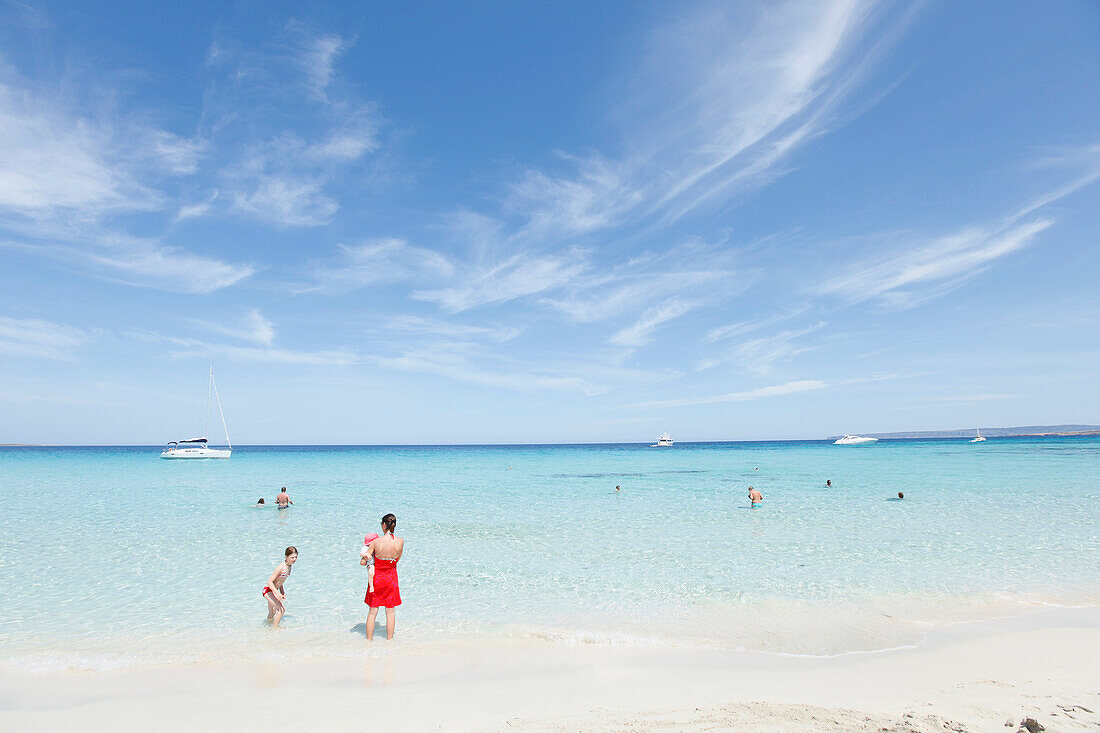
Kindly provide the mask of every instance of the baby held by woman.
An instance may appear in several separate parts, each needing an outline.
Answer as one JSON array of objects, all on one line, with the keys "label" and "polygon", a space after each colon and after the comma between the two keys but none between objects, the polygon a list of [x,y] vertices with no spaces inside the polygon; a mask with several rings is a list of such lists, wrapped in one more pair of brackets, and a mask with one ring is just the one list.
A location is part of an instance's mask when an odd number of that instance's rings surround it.
[{"label": "baby held by woman", "polygon": [[368,575],[368,586],[369,592],[373,593],[375,589],[374,584],[375,571],[374,562],[374,558],[369,549],[369,544],[380,536],[375,533],[365,535],[363,547],[360,553],[361,558],[360,562],[361,566],[369,566]]}]

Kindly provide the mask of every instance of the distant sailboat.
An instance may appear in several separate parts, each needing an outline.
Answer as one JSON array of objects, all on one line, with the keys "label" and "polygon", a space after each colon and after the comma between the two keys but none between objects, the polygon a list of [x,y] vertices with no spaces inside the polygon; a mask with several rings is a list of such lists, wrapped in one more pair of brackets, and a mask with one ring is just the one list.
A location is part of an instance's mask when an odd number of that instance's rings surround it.
[{"label": "distant sailboat", "polygon": [[[206,419],[203,437],[169,442],[161,454],[161,458],[168,459],[185,459],[230,458],[232,449],[222,408],[213,375],[213,364],[209,372]],[[223,449],[208,448],[208,442],[211,401],[212,395],[216,400],[225,433],[227,448]]]},{"label": "distant sailboat", "polygon": [[976,437],[969,441],[971,443],[985,442],[987,439],[980,434],[980,428],[976,428]]}]

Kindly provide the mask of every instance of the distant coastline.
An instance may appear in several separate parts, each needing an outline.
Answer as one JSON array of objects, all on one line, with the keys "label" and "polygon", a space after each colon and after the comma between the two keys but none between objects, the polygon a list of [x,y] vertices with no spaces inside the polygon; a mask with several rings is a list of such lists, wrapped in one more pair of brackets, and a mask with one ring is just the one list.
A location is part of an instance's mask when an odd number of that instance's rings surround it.
[{"label": "distant coastline", "polygon": [[[409,443],[346,444],[276,443],[238,444],[243,448],[366,448],[473,447],[546,446],[568,446],[632,445],[647,444],[651,441],[609,441],[605,442],[549,443]],[[986,437],[1075,437],[1100,436],[1100,425],[1054,425],[1050,426],[1027,426],[994,428],[980,427],[982,435]],[[862,436],[888,440],[923,439],[956,439],[971,438],[975,436],[975,428],[953,430],[931,431],[911,431],[880,433],[857,433]],[[0,448],[37,448],[41,447],[72,448],[159,448],[161,444],[141,444],[131,443],[109,444],[66,444],[0,443]],[[772,439],[767,438],[726,440],[719,439],[682,441],[681,445],[696,444],[782,442],[832,441],[843,436],[838,434],[820,438],[794,438]]]},{"label": "distant coastline", "polygon": [[[994,428],[980,427],[983,437],[1056,437],[1100,435],[1100,425],[1055,425],[1053,426],[1029,426]],[[959,438],[974,437],[976,428],[954,430],[932,431],[912,431],[881,433],[868,433],[860,435],[882,439],[943,438]],[[828,439],[839,438],[839,436],[828,436]]]}]

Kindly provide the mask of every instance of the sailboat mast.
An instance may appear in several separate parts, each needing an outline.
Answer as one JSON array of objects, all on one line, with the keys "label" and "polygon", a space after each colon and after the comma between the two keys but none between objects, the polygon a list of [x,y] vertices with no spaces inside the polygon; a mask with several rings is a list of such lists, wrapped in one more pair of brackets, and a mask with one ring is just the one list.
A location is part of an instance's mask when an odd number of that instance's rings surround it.
[{"label": "sailboat mast", "polygon": [[218,407],[225,434],[227,446],[232,450],[231,442],[228,434],[228,430],[224,415],[223,409],[220,402],[220,395],[218,394],[216,386],[211,375],[211,384],[213,388],[214,394]]},{"label": "sailboat mast", "polygon": [[206,403],[206,416],[204,432],[202,437],[208,439],[209,439],[209,426],[211,402],[211,394],[213,383],[213,365],[211,364],[209,373],[208,386],[208,393]]}]

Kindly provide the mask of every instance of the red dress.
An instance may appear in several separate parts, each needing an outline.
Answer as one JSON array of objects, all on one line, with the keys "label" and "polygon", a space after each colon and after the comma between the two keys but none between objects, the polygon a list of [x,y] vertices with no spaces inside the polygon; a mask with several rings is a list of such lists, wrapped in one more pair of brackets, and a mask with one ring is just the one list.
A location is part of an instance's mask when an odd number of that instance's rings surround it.
[{"label": "red dress", "polygon": [[375,589],[373,593],[368,590],[365,597],[365,603],[372,608],[381,607],[392,608],[401,605],[401,601],[396,568],[397,559],[375,558],[375,570],[374,585]]}]

